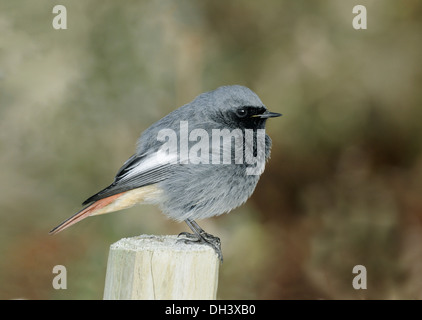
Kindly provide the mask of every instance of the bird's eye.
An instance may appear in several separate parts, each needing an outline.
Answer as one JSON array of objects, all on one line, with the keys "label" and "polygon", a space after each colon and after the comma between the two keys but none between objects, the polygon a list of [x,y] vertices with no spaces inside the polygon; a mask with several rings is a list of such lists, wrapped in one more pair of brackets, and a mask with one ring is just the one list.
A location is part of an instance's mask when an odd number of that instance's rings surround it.
[{"label": "bird's eye", "polygon": [[239,118],[243,118],[247,116],[248,113],[246,109],[244,108],[240,108],[236,110],[236,114]]}]

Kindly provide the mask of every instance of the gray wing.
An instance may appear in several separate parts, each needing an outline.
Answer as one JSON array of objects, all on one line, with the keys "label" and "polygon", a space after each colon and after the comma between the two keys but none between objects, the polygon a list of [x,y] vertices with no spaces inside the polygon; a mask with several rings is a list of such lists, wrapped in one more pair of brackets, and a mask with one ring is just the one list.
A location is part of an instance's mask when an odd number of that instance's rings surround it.
[{"label": "gray wing", "polygon": [[116,194],[137,188],[157,183],[169,177],[171,173],[171,168],[175,161],[173,157],[164,157],[159,158],[156,152],[151,154],[137,155],[136,154],[129,158],[119,170],[116,175],[114,182],[109,186],[89,198],[82,203],[85,205],[98,200],[109,197]]}]

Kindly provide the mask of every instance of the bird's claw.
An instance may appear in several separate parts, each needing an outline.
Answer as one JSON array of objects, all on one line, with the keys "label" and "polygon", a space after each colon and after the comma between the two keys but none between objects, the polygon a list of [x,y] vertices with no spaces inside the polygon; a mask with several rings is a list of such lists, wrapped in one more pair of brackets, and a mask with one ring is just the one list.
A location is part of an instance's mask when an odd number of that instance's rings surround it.
[{"label": "bird's claw", "polygon": [[221,247],[221,243],[220,238],[214,236],[205,232],[202,232],[198,235],[193,233],[183,232],[182,232],[177,236],[180,237],[182,236],[186,238],[182,239],[177,239],[178,243],[179,241],[187,244],[192,243],[205,244],[213,248],[222,264],[223,260],[223,257]]}]

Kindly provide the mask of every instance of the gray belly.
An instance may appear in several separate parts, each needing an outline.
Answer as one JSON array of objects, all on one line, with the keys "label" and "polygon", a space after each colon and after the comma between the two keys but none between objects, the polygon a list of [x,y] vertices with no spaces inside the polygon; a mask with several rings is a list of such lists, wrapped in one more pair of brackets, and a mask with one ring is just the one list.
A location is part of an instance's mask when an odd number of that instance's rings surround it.
[{"label": "gray belly", "polygon": [[186,219],[202,219],[226,213],[239,206],[245,202],[253,192],[259,179],[259,175],[246,175],[246,166],[240,165],[217,165],[213,164],[207,165],[200,164],[198,165],[192,165],[178,166],[171,177],[159,183],[159,187],[163,190],[163,197],[160,206],[162,211],[170,217],[176,220],[182,221]]}]

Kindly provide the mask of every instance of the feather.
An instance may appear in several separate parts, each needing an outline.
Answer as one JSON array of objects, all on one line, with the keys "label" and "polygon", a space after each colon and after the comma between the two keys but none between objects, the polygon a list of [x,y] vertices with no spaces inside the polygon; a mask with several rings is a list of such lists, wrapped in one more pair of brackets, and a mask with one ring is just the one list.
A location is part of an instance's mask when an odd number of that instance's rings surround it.
[{"label": "feather", "polygon": [[98,215],[121,210],[131,207],[136,204],[144,202],[155,202],[160,196],[161,192],[155,184],[120,193],[98,200],[84,208],[51,230],[48,234],[55,234],[90,216]]}]

